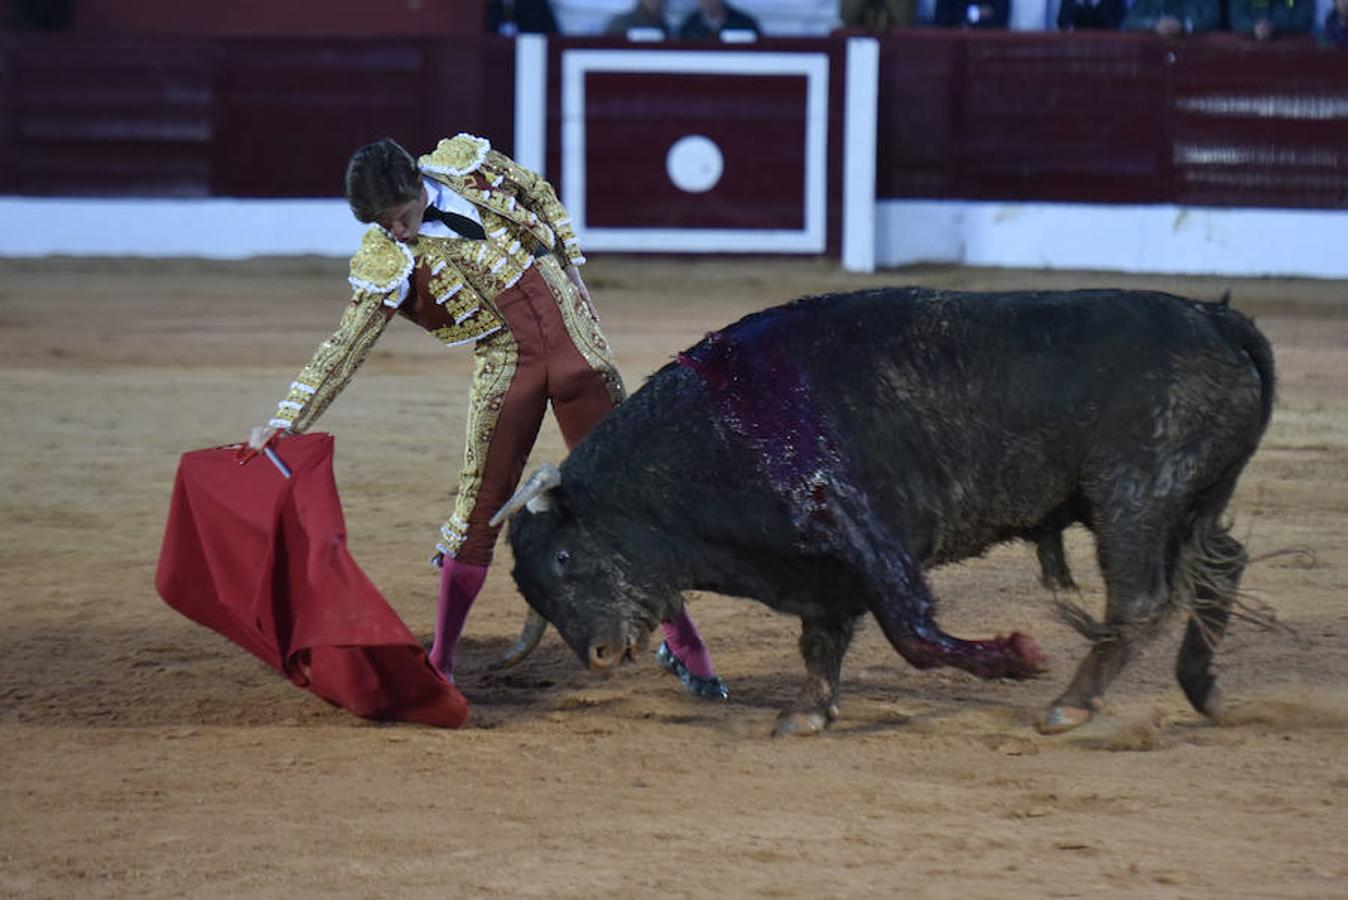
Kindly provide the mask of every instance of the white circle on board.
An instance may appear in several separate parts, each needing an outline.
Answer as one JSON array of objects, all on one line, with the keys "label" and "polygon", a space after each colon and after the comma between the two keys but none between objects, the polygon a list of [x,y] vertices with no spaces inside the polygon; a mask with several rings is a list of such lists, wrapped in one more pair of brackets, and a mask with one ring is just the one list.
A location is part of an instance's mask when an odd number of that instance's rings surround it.
[{"label": "white circle on board", "polygon": [[715,142],[702,135],[687,135],[674,142],[667,153],[666,160],[667,174],[674,185],[685,192],[700,193],[708,191],[718,183],[724,171],[724,159],[721,151]]}]

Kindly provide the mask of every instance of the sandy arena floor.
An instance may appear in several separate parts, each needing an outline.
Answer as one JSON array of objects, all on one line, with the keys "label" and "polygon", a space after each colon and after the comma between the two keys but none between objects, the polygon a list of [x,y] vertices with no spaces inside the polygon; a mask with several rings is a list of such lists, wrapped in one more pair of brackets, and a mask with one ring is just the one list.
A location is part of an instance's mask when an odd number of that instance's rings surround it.
[{"label": "sandy arena floor", "polygon": [[[587,274],[631,388],[706,330],[799,294],[894,282],[965,288],[1147,286],[1212,298],[1228,287],[1273,340],[1282,379],[1274,422],[1233,503],[1237,531],[1255,555],[1293,546],[1312,552],[1253,564],[1244,582],[1294,633],[1236,625],[1219,660],[1236,724],[1209,726],[1187,706],[1171,674],[1179,623],[1116,683],[1103,716],[1069,736],[1039,737],[1031,722],[1066,682],[1085,644],[1053,618],[1029,547],[1011,546],[933,576],[949,631],[976,636],[1024,628],[1052,654],[1054,670],[1034,683],[983,683],[957,672],[911,670],[868,622],[845,663],[842,720],[821,739],[769,739],[776,711],[801,678],[796,623],[749,601],[697,594],[690,604],[733,694],[727,706],[694,701],[649,658],[605,681],[586,673],[553,632],[521,668],[495,675],[481,669],[513,640],[523,616],[504,545],[461,644],[461,685],[474,707],[469,725],[457,732],[363,722],[286,683],[250,655],[167,608],[152,584],[178,454],[239,439],[264,418],[318,340],[333,328],[344,304],[344,261],[0,261],[0,612],[0,897],[874,897],[1348,897],[1348,283],[918,268],[858,278],[822,262],[597,259]],[[435,574],[424,564],[458,469],[470,352],[446,351],[406,322],[396,322],[354,385],[320,424],[337,436],[337,468],[355,557],[419,636],[430,631]],[[1068,545],[1087,608],[1101,608],[1091,537],[1074,529]],[[534,460],[558,460],[561,440],[549,423]],[[446,473],[434,484],[409,477],[431,461]]]}]

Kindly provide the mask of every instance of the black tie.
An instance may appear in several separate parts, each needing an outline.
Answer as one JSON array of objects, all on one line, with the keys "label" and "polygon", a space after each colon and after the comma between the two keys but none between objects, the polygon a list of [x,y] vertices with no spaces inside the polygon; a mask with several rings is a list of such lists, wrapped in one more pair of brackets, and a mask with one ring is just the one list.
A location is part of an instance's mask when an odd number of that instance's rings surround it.
[{"label": "black tie", "polygon": [[465,238],[473,240],[483,240],[486,236],[484,229],[480,224],[465,216],[451,212],[443,211],[432,205],[426,208],[422,219],[439,221],[446,225],[450,230]]}]

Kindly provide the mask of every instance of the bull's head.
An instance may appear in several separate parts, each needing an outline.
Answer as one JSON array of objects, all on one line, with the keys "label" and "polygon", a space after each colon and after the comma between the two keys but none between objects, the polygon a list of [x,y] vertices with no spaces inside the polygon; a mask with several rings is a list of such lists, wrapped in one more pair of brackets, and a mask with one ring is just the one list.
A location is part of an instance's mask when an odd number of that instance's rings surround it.
[{"label": "bull's head", "polygon": [[608,671],[646,646],[647,638],[659,622],[677,612],[681,599],[676,592],[656,591],[649,566],[643,564],[640,541],[623,532],[622,517],[613,509],[606,514],[579,515],[557,468],[547,464],[534,473],[492,519],[493,526],[513,516],[509,538],[515,558],[513,573],[517,586],[531,607],[556,626],[568,645],[593,670]]}]

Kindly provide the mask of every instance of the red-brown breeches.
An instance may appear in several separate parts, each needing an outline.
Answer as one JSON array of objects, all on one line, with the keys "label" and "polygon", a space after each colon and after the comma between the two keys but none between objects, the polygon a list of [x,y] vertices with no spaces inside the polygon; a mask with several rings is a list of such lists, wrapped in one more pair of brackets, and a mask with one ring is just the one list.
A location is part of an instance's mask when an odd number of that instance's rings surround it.
[{"label": "red-brown breeches", "polygon": [[498,404],[499,414],[489,437],[480,481],[468,520],[466,537],[453,556],[472,565],[489,565],[499,529],[490,528],[487,521],[514,494],[550,402],[567,447],[573,447],[615,406],[615,400],[609,381],[577,350],[558,303],[575,302],[559,270],[551,270],[557,290],[545,278],[540,265],[530,267],[517,284],[497,297],[495,303],[505,320],[510,335],[495,336],[496,341],[513,339],[517,346],[516,367],[503,392],[498,389],[479,393],[482,385],[475,383],[472,403]]}]

